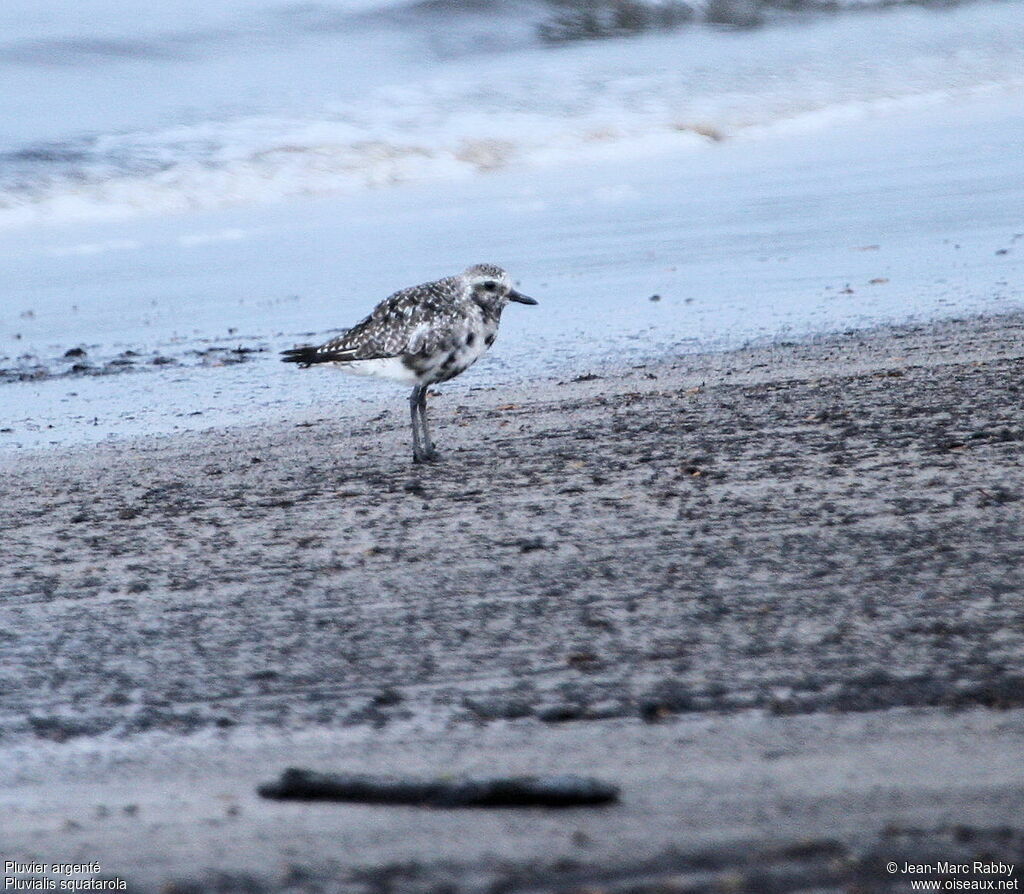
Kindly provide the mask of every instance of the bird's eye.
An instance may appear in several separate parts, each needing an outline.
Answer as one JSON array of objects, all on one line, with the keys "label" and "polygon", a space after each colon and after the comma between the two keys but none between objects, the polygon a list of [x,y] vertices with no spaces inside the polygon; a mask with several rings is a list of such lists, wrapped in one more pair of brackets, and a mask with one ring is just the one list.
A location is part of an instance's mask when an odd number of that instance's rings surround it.
[{"label": "bird's eye", "polygon": [[497,283],[493,281],[488,281],[483,284],[484,289],[487,291],[492,292],[496,291],[497,287]]}]

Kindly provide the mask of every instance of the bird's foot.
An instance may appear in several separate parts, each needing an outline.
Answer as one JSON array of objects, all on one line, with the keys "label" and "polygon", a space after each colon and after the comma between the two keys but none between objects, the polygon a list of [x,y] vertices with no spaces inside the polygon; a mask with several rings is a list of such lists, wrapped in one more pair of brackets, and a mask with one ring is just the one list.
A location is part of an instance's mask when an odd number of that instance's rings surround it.
[{"label": "bird's foot", "polygon": [[441,456],[432,444],[429,448],[414,451],[413,462],[418,464],[421,463],[429,463],[436,462]]}]

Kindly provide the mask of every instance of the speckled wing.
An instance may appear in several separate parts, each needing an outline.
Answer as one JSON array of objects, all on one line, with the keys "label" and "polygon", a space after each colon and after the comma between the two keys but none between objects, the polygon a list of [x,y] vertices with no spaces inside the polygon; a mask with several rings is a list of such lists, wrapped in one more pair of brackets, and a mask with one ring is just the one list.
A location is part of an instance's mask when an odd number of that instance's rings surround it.
[{"label": "speckled wing", "polygon": [[337,337],[319,347],[316,353],[325,360],[340,362],[388,358],[411,354],[430,353],[438,349],[449,338],[451,330],[456,327],[460,319],[456,302],[459,297],[459,285],[456,278],[448,278],[398,291],[382,301],[370,315]]}]

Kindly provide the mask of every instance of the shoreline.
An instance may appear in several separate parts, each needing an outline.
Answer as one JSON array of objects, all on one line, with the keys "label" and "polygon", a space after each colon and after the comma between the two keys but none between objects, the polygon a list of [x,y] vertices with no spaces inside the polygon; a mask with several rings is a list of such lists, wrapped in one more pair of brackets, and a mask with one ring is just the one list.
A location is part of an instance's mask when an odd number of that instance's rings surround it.
[{"label": "shoreline", "polygon": [[[107,435],[204,429],[250,418],[269,425],[296,407],[385,398],[391,393],[344,377],[295,373],[270,355],[361,318],[379,299],[402,286],[463,270],[469,261],[499,261],[542,306],[506,316],[498,342],[485,360],[453,387],[523,385],[564,370],[569,378],[596,366],[638,364],[683,350],[730,348],[766,338],[782,339],[889,323],[1021,310],[1020,183],[1022,125],[1011,95],[957,102],[955,118],[939,107],[846,122],[833,128],[752,142],[726,141],[697,158],[673,153],[622,164],[609,160],[574,171],[509,168],[445,187],[444,214],[439,214],[436,183],[277,206],[42,229],[34,236],[0,237],[0,264],[8,270],[12,300],[0,322],[0,376],[59,374],[46,380],[0,386],[0,439],[11,447],[100,441]],[[92,375],[110,369],[147,369],[149,374]],[[234,238],[206,243],[202,238],[227,232]],[[90,365],[93,371],[65,378],[67,371]]]},{"label": "shoreline", "polygon": [[[496,371],[508,369],[510,360],[505,356],[483,358],[479,366],[491,366],[482,382],[470,372],[465,378],[430,387],[441,413],[446,403],[455,400],[459,408],[493,393],[496,404],[528,400],[536,394],[557,398],[562,387],[577,387],[582,394],[599,393],[605,386],[628,392],[634,382],[656,381],[659,374],[670,376],[686,375],[702,386],[709,376],[723,373],[731,383],[761,383],[766,377],[758,372],[767,364],[789,363],[796,369],[830,347],[841,350],[853,339],[858,339],[858,352],[844,351],[844,367],[852,374],[874,369],[887,360],[880,346],[885,339],[900,341],[940,331],[953,335],[961,324],[982,329],[992,340],[985,357],[1011,356],[1017,350],[1013,335],[1024,317],[1024,310],[1014,306],[999,312],[953,314],[937,318],[915,319],[792,336],[780,334],[749,339],[742,345],[699,347],[692,344],[678,345],[679,354],[662,347],[660,353],[640,354],[616,361],[608,356],[577,360],[556,371],[546,371],[530,381],[511,370],[512,378],[504,383]],[[403,413],[407,396],[404,386],[345,375],[334,370],[315,370],[325,382],[352,386],[333,399],[321,382],[307,382],[313,375],[302,370],[293,390],[301,393],[301,385],[313,384],[314,401],[288,411],[283,400],[274,401],[280,409],[274,418],[253,422],[216,423],[209,426],[143,434],[111,434],[101,440],[26,446],[0,443],[0,468],[26,458],[80,455],[93,456],[98,452],[172,445],[176,441],[200,440],[219,435],[261,438],[269,431],[281,436],[295,426],[350,423],[368,434],[367,421],[380,422],[382,417],[396,412],[396,429],[406,422]],[[258,370],[251,361],[227,364],[223,371],[208,366],[203,372],[251,378]],[[996,337],[996,329],[1010,327],[1005,338]],[[745,369],[733,368],[733,357],[745,362]],[[120,375],[155,375],[148,370]],[[276,353],[267,360],[279,366]],[[116,381],[118,374],[100,377]],[[60,383],[73,385],[73,378]]]},{"label": "shoreline", "polygon": [[[1024,779],[1012,758],[1024,738],[1024,471],[1021,466],[1024,314],[871,330],[673,360],[529,387],[442,388],[431,416],[443,463],[412,466],[404,400],[328,419],[317,406],[275,426],[231,428],[94,447],[21,451],[0,457],[7,528],[0,582],[5,664],[0,710],[1,808],[15,820],[7,858],[100,862],[144,890],[226,890],[375,890],[390,877],[399,890],[480,890],[495,882],[524,890],[690,878],[703,853],[715,883],[767,869],[809,883],[903,885],[873,864],[886,853],[949,856],[981,848],[1020,861]],[[623,805],[589,813],[392,811],[333,805],[268,805],[255,797],[255,785],[304,760],[319,769],[438,773],[598,771],[623,785]]]}]

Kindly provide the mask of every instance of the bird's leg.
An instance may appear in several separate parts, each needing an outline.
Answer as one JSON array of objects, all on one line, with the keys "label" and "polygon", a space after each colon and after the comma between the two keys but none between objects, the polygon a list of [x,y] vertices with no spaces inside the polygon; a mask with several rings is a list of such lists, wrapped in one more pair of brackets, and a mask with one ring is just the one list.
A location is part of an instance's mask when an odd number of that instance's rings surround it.
[{"label": "bird's leg", "polygon": [[413,439],[413,446],[414,462],[417,463],[425,461],[425,455],[421,445],[420,429],[418,420],[421,386],[415,386],[413,389],[409,399],[411,420]]},{"label": "bird's leg", "polygon": [[421,385],[418,404],[422,430],[424,454],[425,461],[432,461],[437,459],[439,455],[431,438],[428,425],[426,400],[428,387]]}]

